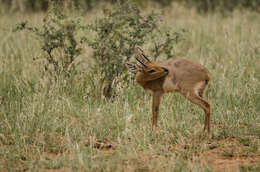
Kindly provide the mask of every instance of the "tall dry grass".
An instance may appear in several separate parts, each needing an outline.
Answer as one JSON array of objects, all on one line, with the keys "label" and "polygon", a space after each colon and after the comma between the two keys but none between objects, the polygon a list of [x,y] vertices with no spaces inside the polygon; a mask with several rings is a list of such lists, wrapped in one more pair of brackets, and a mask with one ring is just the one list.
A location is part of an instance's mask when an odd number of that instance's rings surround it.
[{"label": "tall dry grass", "polygon": [[[119,94],[113,102],[96,100],[86,94],[90,86],[85,75],[89,70],[89,58],[91,53],[87,47],[84,54],[80,57],[83,61],[81,65],[79,76],[65,87],[48,82],[39,71],[39,62],[34,62],[32,58],[41,55],[39,43],[28,33],[12,33],[11,28],[18,22],[25,19],[38,26],[44,14],[0,16],[0,83],[0,169],[10,171],[21,170],[36,171],[52,169],[68,171],[210,171],[214,168],[214,162],[222,158],[243,157],[243,163],[237,164],[239,169],[249,169],[257,171],[259,168],[260,108],[260,47],[260,15],[254,12],[236,11],[226,18],[216,13],[202,16],[193,11],[177,6],[173,6],[163,10],[161,27],[171,27],[175,30],[185,29],[185,39],[175,47],[175,57],[187,58],[200,62],[209,69],[212,79],[207,94],[207,98],[212,105],[213,113],[213,139],[209,141],[199,137],[203,126],[203,112],[179,95],[165,95],[160,107],[159,126],[155,135],[151,134],[151,99],[149,95],[142,96],[142,89],[134,84],[128,86],[122,82],[117,90]],[[93,11],[83,17],[86,23],[93,21],[99,11]],[[211,150],[216,150],[216,154],[208,154]]]}]

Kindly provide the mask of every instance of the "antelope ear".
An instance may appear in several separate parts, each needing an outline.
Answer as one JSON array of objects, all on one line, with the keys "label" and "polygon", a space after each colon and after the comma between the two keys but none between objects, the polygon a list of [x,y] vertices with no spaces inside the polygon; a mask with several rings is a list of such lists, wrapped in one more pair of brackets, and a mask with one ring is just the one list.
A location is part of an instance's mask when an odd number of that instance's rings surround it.
[{"label": "antelope ear", "polygon": [[145,63],[151,62],[149,58],[145,55],[143,50],[139,47],[136,47],[135,51],[137,56],[136,55],[136,59],[140,62],[140,60],[142,64],[147,64]]},{"label": "antelope ear", "polygon": [[143,72],[143,69],[141,67],[134,63],[128,62],[126,62],[125,65],[128,69],[129,71],[136,74],[138,72]]}]

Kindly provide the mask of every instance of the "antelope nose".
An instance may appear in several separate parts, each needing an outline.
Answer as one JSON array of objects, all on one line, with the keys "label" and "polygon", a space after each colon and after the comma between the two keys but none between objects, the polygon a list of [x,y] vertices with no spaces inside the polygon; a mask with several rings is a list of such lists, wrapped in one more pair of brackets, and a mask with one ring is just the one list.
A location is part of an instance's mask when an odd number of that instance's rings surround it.
[{"label": "antelope nose", "polygon": [[168,73],[169,72],[168,69],[164,68],[163,69],[165,73]]}]

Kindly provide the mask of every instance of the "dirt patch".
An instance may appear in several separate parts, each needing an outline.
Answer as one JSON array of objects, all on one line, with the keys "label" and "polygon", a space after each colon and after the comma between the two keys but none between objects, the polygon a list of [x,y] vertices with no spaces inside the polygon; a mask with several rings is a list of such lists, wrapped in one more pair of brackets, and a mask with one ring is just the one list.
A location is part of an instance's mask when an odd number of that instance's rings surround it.
[{"label": "dirt patch", "polygon": [[260,161],[259,160],[260,156],[254,156],[250,158],[239,157],[227,159],[219,157],[219,158],[215,160],[212,164],[213,168],[217,171],[224,171],[222,170],[235,171],[233,172],[239,171],[239,167],[242,166],[250,166],[255,164]]},{"label": "dirt patch", "polygon": [[7,169],[6,171],[2,165],[0,165],[0,172],[7,172]]},{"label": "dirt patch", "polygon": [[230,157],[223,155],[223,150],[220,148],[216,148],[218,149],[211,150],[207,152],[203,155],[203,159],[207,160],[212,166],[214,170],[219,171],[227,170],[230,171],[239,171],[239,167],[242,166],[248,166],[260,163],[260,154],[253,154],[249,156],[245,156],[237,154],[230,156]]},{"label": "dirt patch", "polygon": [[[255,152],[251,150],[248,146],[245,146],[237,141],[235,138],[230,138],[228,139],[220,140],[215,143],[218,146],[212,146],[210,150],[206,151],[201,155],[201,159],[202,159],[208,162],[212,165],[214,171],[226,171],[237,172],[241,166],[251,166],[260,163],[260,153],[257,151]],[[259,144],[259,140],[254,139],[255,142],[256,140]]]}]

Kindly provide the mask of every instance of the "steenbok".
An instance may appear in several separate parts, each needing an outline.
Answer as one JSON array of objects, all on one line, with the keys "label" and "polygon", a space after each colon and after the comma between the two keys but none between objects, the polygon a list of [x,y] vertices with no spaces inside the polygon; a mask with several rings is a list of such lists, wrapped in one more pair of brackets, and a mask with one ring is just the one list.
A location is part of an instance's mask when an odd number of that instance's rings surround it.
[{"label": "steenbok", "polygon": [[175,92],[182,94],[186,99],[202,108],[205,113],[204,132],[207,128],[207,135],[210,136],[211,110],[210,105],[207,101],[203,99],[203,93],[207,87],[210,79],[209,73],[208,69],[200,64],[187,59],[171,59],[163,61],[151,61],[143,52],[141,48],[136,48],[136,60],[141,64],[139,65],[133,63],[127,62],[126,65],[131,72],[136,73],[136,80],[139,85],[144,89],[151,93],[153,97],[152,108],[152,129],[155,130],[157,123],[159,107],[161,98],[164,93]]}]

